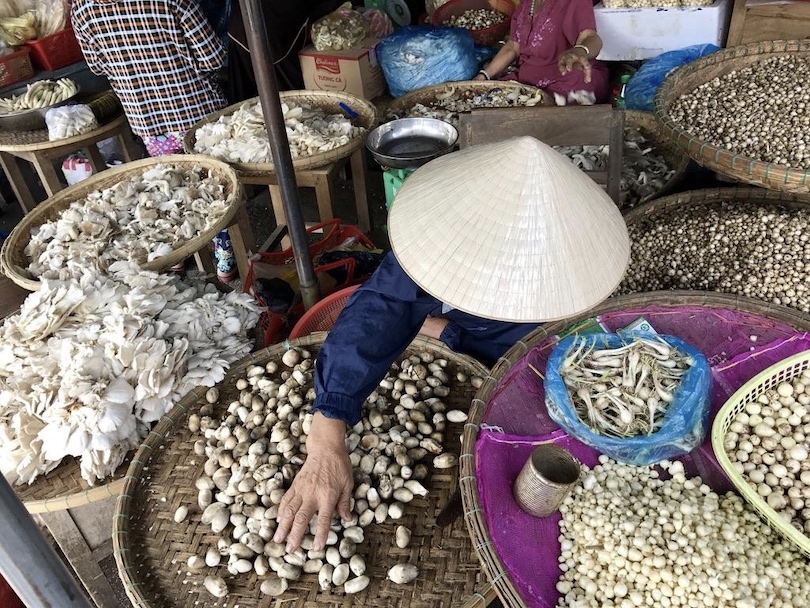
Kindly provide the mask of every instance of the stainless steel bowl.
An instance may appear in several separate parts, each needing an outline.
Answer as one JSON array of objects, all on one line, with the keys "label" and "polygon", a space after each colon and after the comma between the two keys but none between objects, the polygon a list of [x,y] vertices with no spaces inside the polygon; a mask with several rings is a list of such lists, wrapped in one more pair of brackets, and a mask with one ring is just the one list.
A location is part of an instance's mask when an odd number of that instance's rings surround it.
[{"label": "stainless steel bowl", "polygon": [[[45,115],[49,109],[73,103],[80,91],[77,84],[77,92],[72,96],[55,104],[42,108],[21,111],[8,114],[0,113],[0,129],[12,131],[12,130],[23,131],[33,131],[47,128],[46,127]],[[6,93],[3,97],[11,97],[25,93],[27,87],[23,86],[12,90]]]},{"label": "stainless steel bowl", "polygon": [[455,145],[458,138],[458,130],[448,123],[441,120],[429,118],[402,118],[380,125],[369,134],[366,140],[366,146],[376,161],[384,167],[407,169],[416,168],[439,156],[451,151]]}]

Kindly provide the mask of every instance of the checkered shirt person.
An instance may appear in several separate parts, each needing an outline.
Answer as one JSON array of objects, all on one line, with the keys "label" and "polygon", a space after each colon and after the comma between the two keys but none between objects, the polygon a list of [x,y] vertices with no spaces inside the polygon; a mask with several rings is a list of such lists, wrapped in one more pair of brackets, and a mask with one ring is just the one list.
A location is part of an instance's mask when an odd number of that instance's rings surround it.
[{"label": "checkered shirt person", "polygon": [[207,115],[225,107],[227,103],[215,79],[216,73],[224,64],[226,52],[206,19],[196,0],[73,0],[72,23],[87,64],[94,73],[105,76],[120,99],[133,132],[143,138],[185,131]]}]

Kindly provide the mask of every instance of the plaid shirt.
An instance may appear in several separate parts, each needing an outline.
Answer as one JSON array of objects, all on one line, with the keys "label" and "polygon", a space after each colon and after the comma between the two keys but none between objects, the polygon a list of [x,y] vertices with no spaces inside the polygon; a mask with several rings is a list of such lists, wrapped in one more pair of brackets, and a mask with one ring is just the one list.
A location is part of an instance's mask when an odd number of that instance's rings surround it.
[{"label": "plaid shirt", "polygon": [[94,73],[105,76],[120,99],[134,133],[143,137],[160,135],[170,132],[184,132],[207,115],[225,107],[227,103],[215,79],[217,70],[224,66],[225,50],[208,23],[196,0],[73,0],[72,23],[87,64]]}]

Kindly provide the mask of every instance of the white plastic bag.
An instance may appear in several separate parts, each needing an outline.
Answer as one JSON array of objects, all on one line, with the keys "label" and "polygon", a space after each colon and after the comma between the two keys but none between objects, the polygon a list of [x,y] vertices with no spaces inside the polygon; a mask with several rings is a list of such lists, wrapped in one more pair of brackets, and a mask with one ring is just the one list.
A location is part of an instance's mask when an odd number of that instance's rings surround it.
[{"label": "white plastic bag", "polygon": [[81,104],[66,106],[62,106],[48,110],[46,114],[46,122],[49,134],[49,140],[53,141],[87,133],[100,127],[97,120],[89,106]]}]

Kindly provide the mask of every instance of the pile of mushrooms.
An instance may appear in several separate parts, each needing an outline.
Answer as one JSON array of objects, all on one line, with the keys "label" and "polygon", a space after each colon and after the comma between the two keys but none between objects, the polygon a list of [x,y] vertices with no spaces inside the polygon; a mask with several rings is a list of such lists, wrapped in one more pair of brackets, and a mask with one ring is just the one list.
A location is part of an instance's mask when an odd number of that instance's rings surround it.
[{"label": "pile of mushrooms", "polygon": [[[457,464],[457,454],[445,452],[443,444],[448,422],[463,422],[467,415],[457,410],[448,411],[443,399],[450,394],[451,387],[466,383],[480,386],[482,379],[459,372],[451,379],[446,370],[448,362],[428,352],[407,356],[391,366],[389,373],[365,402],[361,421],[347,432],[346,443],[354,470],[355,489],[351,500],[352,520],[333,519],[325,550],[313,550],[315,519],[298,550],[288,554],[284,546],[273,541],[280,502],[306,458],[306,442],[312,421],[314,357],[306,348],[291,348],[278,360],[250,367],[235,383],[240,396],[229,404],[223,419],[212,415],[221,395],[216,387],[209,390],[199,413],[189,416],[188,429],[203,436],[194,443],[194,453],[207,458],[203,475],[194,482],[198,491],[197,505],[182,505],[174,515],[178,523],[199,508],[202,521],[218,539],[187,560],[191,573],[222,566],[233,576],[253,571],[262,579],[261,593],[277,597],[304,574],[317,574],[321,589],[341,588],[346,595],[360,592],[369,585],[365,561],[358,547],[364,542],[364,529],[372,524],[401,519],[410,501],[429,492],[423,484],[431,469],[449,469]],[[419,575],[417,564],[401,563],[390,568],[388,578],[399,585],[410,582]],[[228,582],[216,571],[203,576],[203,585],[215,598],[228,595]],[[412,530],[400,525],[393,540],[400,549],[408,546]]]}]

